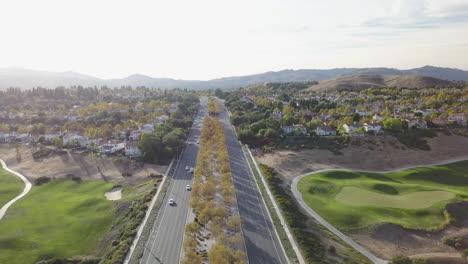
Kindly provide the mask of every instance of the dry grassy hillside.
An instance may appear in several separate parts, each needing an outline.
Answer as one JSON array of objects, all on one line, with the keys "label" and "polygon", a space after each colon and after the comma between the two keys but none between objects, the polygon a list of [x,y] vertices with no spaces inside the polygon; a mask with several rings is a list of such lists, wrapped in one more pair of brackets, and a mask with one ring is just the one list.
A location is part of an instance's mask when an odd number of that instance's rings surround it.
[{"label": "dry grassy hillside", "polygon": [[333,79],[321,81],[316,85],[309,88],[309,90],[316,91],[326,91],[349,90],[361,90],[373,87],[397,87],[418,88],[435,87],[439,86],[444,87],[452,87],[457,85],[452,82],[431,77],[416,75],[403,76],[393,75],[351,75]]},{"label": "dry grassy hillside", "polygon": [[304,150],[300,151],[280,150],[259,156],[255,159],[259,162],[274,168],[288,181],[292,180],[294,177],[308,172],[331,168],[345,168],[367,170],[388,170],[447,161],[464,157],[468,160],[468,137],[454,135],[448,136],[440,133],[437,137],[427,139],[431,151],[426,151],[414,149],[408,149],[394,138],[389,136],[359,138],[352,138],[349,146],[341,150],[342,155],[337,155],[327,150],[321,149]]},{"label": "dry grassy hillside", "polygon": [[[82,178],[84,180],[102,180],[116,182],[127,182],[131,184],[137,184],[145,180],[150,173],[161,174],[166,171],[167,166],[162,166],[131,162],[126,162],[127,158],[120,160],[115,158],[83,156],[67,152],[57,153],[52,153],[40,158],[33,158],[33,153],[37,152],[38,148],[19,145],[16,148],[14,145],[0,144],[0,156],[6,163],[9,167],[22,173],[27,177],[32,180],[39,177],[46,176],[52,178],[64,178],[74,176]],[[124,178],[123,174],[127,174]]]}]

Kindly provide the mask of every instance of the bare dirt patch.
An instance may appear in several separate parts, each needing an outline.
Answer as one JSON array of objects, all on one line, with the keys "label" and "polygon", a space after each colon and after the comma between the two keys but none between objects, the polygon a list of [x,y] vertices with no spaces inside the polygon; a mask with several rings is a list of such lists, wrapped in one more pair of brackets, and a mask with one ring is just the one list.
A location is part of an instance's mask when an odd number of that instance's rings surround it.
[{"label": "bare dirt patch", "polygon": [[284,150],[277,150],[272,153],[255,156],[258,162],[272,167],[288,182],[298,175],[323,169],[337,168],[363,170],[374,170],[376,171],[398,169],[404,167],[418,166],[430,164],[436,162],[441,162],[466,157],[468,160],[468,137],[454,135],[450,136],[440,134],[436,137],[427,139],[431,151],[426,151],[414,149],[408,149],[394,138],[390,136],[368,137],[360,137],[352,138],[349,146],[341,150],[342,155],[337,155],[325,149],[310,149],[298,151]]},{"label": "bare dirt patch", "polygon": [[39,148],[31,146],[0,144],[0,156],[8,165],[12,169],[18,171],[31,180],[46,176],[50,178],[81,178],[81,180],[102,180],[120,183],[128,183],[132,185],[136,185],[146,180],[151,173],[156,174],[162,174],[167,170],[167,165],[154,165],[132,161],[127,164],[122,164],[118,159],[107,157],[97,157],[74,154],[68,151],[63,151],[59,152],[55,151],[49,153],[39,158],[34,158],[33,154],[38,152]]},{"label": "bare dirt patch", "polygon": [[[436,137],[427,139],[428,144],[432,150],[426,151],[414,149],[409,149],[390,136],[352,138],[349,146],[341,150],[341,154],[337,155],[325,149],[317,149],[296,151],[286,150],[278,150],[274,152],[255,156],[258,162],[274,168],[285,181],[285,183],[290,183],[293,178],[302,174],[319,170],[336,168],[377,171],[398,169],[408,167],[428,165],[434,163],[449,162],[453,160],[468,158],[468,137],[454,135],[450,136],[441,133]],[[436,263],[467,263],[460,256],[459,251],[441,242],[443,237],[461,237],[468,242],[468,218],[457,226],[451,225],[439,232],[428,232],[416,230],[409,230],[393,224],[384,224],[370,228],[354,234],[349,234],[355,241],[367,248],[381,258],[389,259],[396,255],[416,256],[429,258]]]}]

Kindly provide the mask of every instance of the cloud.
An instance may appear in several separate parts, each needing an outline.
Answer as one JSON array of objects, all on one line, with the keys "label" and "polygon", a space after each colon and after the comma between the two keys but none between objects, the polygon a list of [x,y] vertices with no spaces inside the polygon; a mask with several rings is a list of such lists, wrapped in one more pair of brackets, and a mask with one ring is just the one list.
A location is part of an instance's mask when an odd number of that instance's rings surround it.
[{"label": "cloud", "polygon": [[370,19],[364,22],[361,26],[370,27],[401,29],[421,29],[434,28],[449,24],[460,23],[468,23],[468,4],[466,1],[450,0],[398,0],[394,2],[392,10],[390,10],[389,15]]}]

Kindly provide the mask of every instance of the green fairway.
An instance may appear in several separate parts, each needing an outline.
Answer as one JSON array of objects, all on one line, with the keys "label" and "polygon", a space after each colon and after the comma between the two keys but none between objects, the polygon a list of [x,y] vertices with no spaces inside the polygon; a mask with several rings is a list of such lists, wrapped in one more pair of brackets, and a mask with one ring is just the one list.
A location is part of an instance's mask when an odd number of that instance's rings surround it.
[{"label": "green fairway", "polygon": [[441,225],[446,219],[443,213],[444,206],[449,203],[461,200],[468,200],[468,161],[464,161],[445,165],[417,168],[389,173],[369,173],[350,171],[328,171],[310,175],[301,179],[298,184],[298,190],[302,193],[304,201],[313,209],[332,224],[341,229],[348,230],[365,227],[377,223],[395,223],[409,228],[424,229],[434,229]]},{"label": "green fairway", "polygon": [[386,207],[410,209],[420,209],[429,207],[438,202],[451,199],[455,197],[454,193],[443,191],[426,191],[414,192],[402,195],[394,195],[384,194],[350,186],[347,186],[342,188],[340,192],[336,195],[335,200],[344,204],[360,206],[373,206]]},{"label": "green fairway", "polygon": [[14,175],[4,170],[0,164],[0,208],[4,205],[9,201],[20,194],[23,190],[24,188],[24,184],[21,179],[20,179]]},{"label": "green fairway", "polygon": [[68,180],[58,180],[39,186],[35,186],[27,196],[13,205],[5,216],[0,222],[0,263],[23,264],[35,263],[39,260],[51,257],[67,257],[92,254],[96,251],[99,244],[99,239],[109,231],[114,214],[112,202],[105,199],[104,193],[112,188],[113,184],[100,181],[84,181],[80,183]]}]

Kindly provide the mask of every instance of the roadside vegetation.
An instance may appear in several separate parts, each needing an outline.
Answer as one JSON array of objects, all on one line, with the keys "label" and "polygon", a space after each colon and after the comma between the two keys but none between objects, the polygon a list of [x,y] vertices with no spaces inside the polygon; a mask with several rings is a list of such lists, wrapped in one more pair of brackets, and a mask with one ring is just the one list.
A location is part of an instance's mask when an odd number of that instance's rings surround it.
[{"label": "roadside vegetation", "polygon": [[[213,263],[227,263],[238,264],[245,263],[245,254],[240,250],[243,242],[240,232],[241,228],[241,218],[235,213],[237,209],[234,186],[232,180],[225,138],[224,130],[218,119],[206,117],[203,122],[193,184],[190,205],[195,215],[194,221],[187,224],[185,228],[185,238],[183,244],[184,257],[182,263],[186,264]],[[218,105],[213,100],[213,104]]]},{"label": "roadside vegetation", "polygon": [[12,199],[17,196],[21,193],[24,187],[24,183],[19,178],[14,175],[13,175],[2,168],[0,168],[0,208],[3,206]]},{"label": "roadside vegetation", "polygon": [[449,213],[446,206],[448,204],[468,199],[467,187],[468,183],[468,177],[466,173],[468,169],[468,161],[463,161],[446,165],[416,168],[389,173],[370,173],[350,171],[330,171],[318,173],[305,177],[298,182],[298,189],[302,194],[305,202],[333,225],[343,230],[350,230],[367,227],[379,223],[394,223],[410,229],[439,230],[452,222],[456,222],[457,218]]},{"label": "roadside vegetation", "polygon": [[209,97],[207,104],[207,109],[208,113],[212,116],[216,116],[219,115],[220,111],[220,107],[218,103],[217,103],[213,97]]},{"label": "roadside vegetation", "polygon": [[[351,248],[322,227],[309,220],[308,216],[303,213],[293,197],[284,189],[282,180],[277,175],[273,168],[260,164],[260,168],[283,214],[290,229],[302,252],[307,263],[318,264],[336,263],[336,259],[340,259],[340,263],[371,263],[368,259]],[[333,244],[324,242],[323,237],[334,241]]]}]

